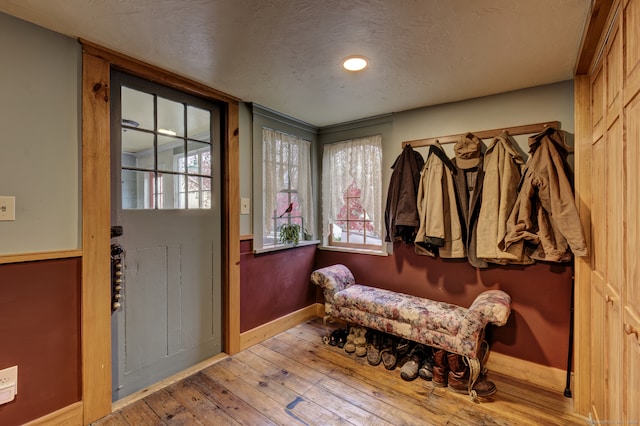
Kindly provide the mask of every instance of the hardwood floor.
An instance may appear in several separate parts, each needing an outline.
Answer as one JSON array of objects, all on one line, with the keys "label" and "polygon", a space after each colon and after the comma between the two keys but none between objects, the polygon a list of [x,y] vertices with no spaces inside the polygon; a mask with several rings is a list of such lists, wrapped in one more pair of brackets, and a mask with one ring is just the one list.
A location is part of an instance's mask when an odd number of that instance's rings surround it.
[{"label": "hardwood floor", "polygon": [[474,404],[467,396],[454,393],[445,388],[434,388],[432,384],[419,378],[410,382],[400,379],[399,369],[388,371],[381,365],[372,367],[363,359],[349,354],[336,347],[323,344],[321,339],[333,326],[324,326],[319,318],[291,329],[233,356],[227,357],[197,373],[145,397],[94,423],[97,426],[118,425],[144,426],[149,425],[220,425],[224,424],[279,425],[529,425],[588,425],[588,419],[573,414],[572,401],[555,392],[536,388],[490,372],[487,377],[496,384],[499,392]]}]

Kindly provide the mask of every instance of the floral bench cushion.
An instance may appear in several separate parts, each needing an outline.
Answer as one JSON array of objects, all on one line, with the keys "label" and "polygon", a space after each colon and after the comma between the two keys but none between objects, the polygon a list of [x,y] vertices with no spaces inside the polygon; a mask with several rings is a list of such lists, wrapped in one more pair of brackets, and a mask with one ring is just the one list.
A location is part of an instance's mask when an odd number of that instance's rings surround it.
[{"label": "floral bench cushion", "polygon": [[353,285],[335,294],[333,305],[336,309],[352,308],[384,318],[410,324],[414,326],[424,327],[431,330],[456,336],[461,326],[461,319],[466,315],[467,309],[451,304],[433,301],[387,290],[361,285]]}]

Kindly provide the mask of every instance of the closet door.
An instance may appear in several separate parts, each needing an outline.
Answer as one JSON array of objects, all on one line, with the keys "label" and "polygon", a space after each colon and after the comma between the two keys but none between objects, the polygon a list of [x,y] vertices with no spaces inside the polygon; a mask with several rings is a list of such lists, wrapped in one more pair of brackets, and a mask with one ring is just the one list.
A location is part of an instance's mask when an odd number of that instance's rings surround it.
[{"label": "closet door", "polygon": [[591,316],[591,363],[590,367],[591,413],[596,423],[605,418],[605,398],[606,390],[601,380],[605,377],[605,288],[607,267],[606,262],[607,243],[606,232],[606,142],[604,129],[605,125],[605,71],[601,62],[591,76],[591,121],[592,125],[591,158],[591,197],[594,201],[591,206],[592,244],[591,249]]},{"label": "closet door", "polygon": [[627,0],[622,9],[623,35],[623,108],[626,169],[626,217],[624,238],[626,257],[626,274],[622,300],[623,332],[622,336],[624,352],[623,366],[624,378],[623,386],[624,392],[623,406],[624,420],[629,423],[640,421],[640,405],[637,400],[640,392],[640,231],[640,68],[640,0]]},{"label": "closet door", "polygon": [[621,333],[622,309],[622,293],[624,289],[624,235],[625,205],[624,201],[625,185],[625,169],[622,104],[623,92],[622,76],[623,60],[623,37],[621,29],[621,21],[618,17],[613,24],[604,52],[606,89],[605,96],[605,118],[606,128],[605,132],[606,180],[605,192],[606,196],[606,237],[607,241],[606,262],[606,284],[604,289],[605,309],[605,367],[604,384],[606,391],[605,420],[622,421],[623,388],[622,384],[623,348],[623,341]]},{"label": "closet door", "polygon": [[590,74],[591,146],[590,152],[591,190],[590,204],[591,220],[591,366],[590,377],[591,413],[596,422],[630,424],[640,419],[640,405],[637,400],[640,390],[640,264],[638,260],[640,249],[640,102],[640,0],[620,0],[612,9],[610,24],[605,31],[604,44]]}]

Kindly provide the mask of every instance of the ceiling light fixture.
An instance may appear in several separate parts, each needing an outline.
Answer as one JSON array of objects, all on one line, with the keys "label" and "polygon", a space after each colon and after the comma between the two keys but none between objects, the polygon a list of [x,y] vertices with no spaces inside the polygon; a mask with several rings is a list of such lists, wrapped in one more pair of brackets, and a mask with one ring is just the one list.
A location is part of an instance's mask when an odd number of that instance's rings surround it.
[{"label": "ceiling light fixture", "polygon": [[368,66],[368,61],[366,57],[360,56],[349,56],[342,61],[342,65],[345,70],[352,71],[360,71],[364,69]]},{"label": "ceiling light fixture", "polygon": [[122,124],[128,126],[135,127],[135,128],[139,127],[139,123],[137,121],[129,119],[123,118],[122,120]]},{"label": "ceiling light fixture", "polygon": [[178,134],[174,131],[169,129],[160,128],[158,129],[158,133],[159,133],[170,136],[175,136]]}]

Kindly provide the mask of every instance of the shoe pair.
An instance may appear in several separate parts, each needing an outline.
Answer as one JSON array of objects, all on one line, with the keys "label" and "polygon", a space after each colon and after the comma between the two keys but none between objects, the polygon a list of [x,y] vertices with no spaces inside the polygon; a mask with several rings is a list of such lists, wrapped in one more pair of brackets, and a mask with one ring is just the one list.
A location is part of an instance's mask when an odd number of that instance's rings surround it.
[{"label": "shoe pair", "polygon": [[396,368],[398,361],[407,355],[411,348],[411,341],[404,339],[391,336],[387,338],[383,345],[381,352],[382,363],[387,370],[392,370]]},{"label": "shoe pair", "polygon": [[421,344],[416,344],[409,353],[406,360],[401,369],[401,378],[408,381],[415,380],[418,376],[428,381],[432,380],[433,360],[432,348]]},{"label": "shoe pair", "polygon": [[367,355],[367,360],[370,365],[375,366],[379,365],[382,361],[381,352],[381,346],[383,337],[378,331],[369,330],[368,334]]},{"label": "shoe pair", "polygon": [[346,337],[346,343],[344,344],[344,348],[345,352],[349,353],[353,353],[355,352],[357,356],[366,356],[366,339],[365,335],[366,331],[366,328],[354,326],[349,330],[349,333]]},{"label": "shoe pair", "polygon": [[425,356],[419,369],[418,373],[421,378],[428,381],[431,381],[433,377],[433,367],[434,363],[433,352],[433,348],[429,346],[424,347],[425,351]]},{"label": "shoe pair", "polygon": [[349,330],[343,329],[337,329],[330,333],[330,337],[325,337],[325,342],[332,346],[336,346],[340,348],[343,348],[346,342],[347,335]]}]

